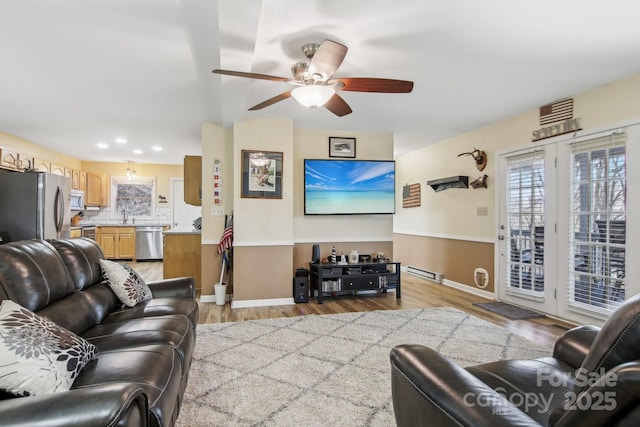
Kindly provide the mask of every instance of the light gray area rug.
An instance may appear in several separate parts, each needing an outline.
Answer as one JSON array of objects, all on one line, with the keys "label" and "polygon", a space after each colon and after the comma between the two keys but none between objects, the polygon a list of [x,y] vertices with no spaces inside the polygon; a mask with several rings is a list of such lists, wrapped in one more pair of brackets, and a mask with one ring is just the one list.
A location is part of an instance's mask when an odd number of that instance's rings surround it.
[{"label": "light gray area rug", "polygon": [[328,315],[313,315],[231,323],[198,325],[197,340],[189,382],[177,424],[181,427],[194,426],[395,426],[391,394],[389,353],[395,345],[408,343],[421,344],[436,349],[460,365],[465,366],[502,359],[550,356],[551,350],[517,336],[500,327],[453,308],[428,309],[396,310]]}]

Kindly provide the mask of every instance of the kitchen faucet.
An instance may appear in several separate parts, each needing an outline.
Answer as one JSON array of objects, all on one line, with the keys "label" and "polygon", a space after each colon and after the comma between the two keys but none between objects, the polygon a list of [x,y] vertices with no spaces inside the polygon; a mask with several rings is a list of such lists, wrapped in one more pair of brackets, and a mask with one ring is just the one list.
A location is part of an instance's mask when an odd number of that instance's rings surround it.
[{"label": "kitchen faucet", "polygon": [[127,224],[127,218],[128,220],[127,212],[125,208],[123,208],[122,211],[123,218],[123,222],[121,223],[126,224]]}]

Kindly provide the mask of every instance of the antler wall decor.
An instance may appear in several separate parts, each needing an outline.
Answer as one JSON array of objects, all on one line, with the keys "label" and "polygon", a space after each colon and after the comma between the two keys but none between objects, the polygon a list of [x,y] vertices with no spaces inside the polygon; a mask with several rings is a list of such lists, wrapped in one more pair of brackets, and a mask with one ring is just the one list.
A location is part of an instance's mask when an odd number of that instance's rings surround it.
[{"label": "antler wall decor", "polygon": [[475,151],[462,153],[457,156],[458,157],[466,155],[469,155],[473,157],[475,161],[476,165],[476,167],[479,171],[483,171],[486,166],[487,160],[487,156],[485,152],[478,149],[477,150],[474,146],[474,150]]}]

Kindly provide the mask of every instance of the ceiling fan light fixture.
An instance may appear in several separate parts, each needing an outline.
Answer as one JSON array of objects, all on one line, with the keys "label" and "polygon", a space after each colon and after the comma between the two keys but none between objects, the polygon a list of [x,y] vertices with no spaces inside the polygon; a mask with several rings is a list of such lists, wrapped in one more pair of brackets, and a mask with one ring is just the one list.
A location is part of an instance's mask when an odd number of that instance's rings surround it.
[{"label": "ceiling fan light fixture", "polygon": [[323,106],[335,94],[335,90],[332,86],[324,85],[307,85],[298,87],[292,90],[291,95],[301,104],[306,107],[313,109]]}]

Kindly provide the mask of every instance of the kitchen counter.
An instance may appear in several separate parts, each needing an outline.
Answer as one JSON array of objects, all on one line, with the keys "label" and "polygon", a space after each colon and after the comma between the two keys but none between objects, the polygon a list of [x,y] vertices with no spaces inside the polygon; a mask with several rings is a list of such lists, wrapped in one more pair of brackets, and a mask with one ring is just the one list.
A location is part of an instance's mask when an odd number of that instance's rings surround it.
[{"label": "kitchen counter", "polygon": [[178,235],[182,234],[187,235],[200,235],[202,231],[198,230],[167,230],[162,234],[169,235],[167,234]]},{"label": "kitchen counter", "polygon": [[78,226],[85,227],[170,227],[170,224],[166,223],[138,223],[134,224],[130,223],[126,224],[120,224],[122,223],[115,224],[100,223],[96,224],[81,224]]}]

